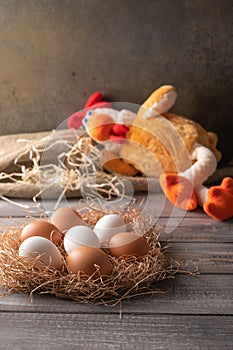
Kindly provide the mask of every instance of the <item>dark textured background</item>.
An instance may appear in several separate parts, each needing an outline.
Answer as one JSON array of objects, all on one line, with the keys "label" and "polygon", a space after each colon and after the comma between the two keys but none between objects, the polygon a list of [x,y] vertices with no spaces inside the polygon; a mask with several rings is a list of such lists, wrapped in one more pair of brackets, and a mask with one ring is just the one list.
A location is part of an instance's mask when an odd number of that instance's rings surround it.
[{"label": "dark textured background", "polygon": [[101,90],[113,101],[122,101],[140,103],[157,87],[165,83],[172,83],[177,87],[179,95],[177,103],[173,110],[200,122],[208,129],[218,132],[219,138],[219,145],[226,159],[232,156],[233,122],[232,114],[233,106],[232,50],[233,46],[233,2],[229,0],[103,0],[42,0],[38,1],[14,0],[0,0],[0,134],[47,130],[56,127],[73,112],[81,108],[89,94],[96,90]]}]

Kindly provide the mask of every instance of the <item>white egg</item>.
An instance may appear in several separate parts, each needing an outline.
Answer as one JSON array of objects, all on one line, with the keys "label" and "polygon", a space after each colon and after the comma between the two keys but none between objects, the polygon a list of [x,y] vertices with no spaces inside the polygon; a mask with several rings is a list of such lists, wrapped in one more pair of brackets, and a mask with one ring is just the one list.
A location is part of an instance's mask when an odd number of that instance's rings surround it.
[{"label": "white egg", "polygon": [[95,224],[94,231],[98,237],[101,245],[102,245],[106,246],[108,242],[114,235],[118,233],[125,232],[126,230],[126,226],[124,222],[119,215],[115,214],[108,214],[104,216]]},{"label": "white egg", "polygon": [[84,226],[85,224],[82,220],[82,219],[78,212],[68,207],[64,207],[57,209],[52,215],[50,219],[50,220],[59,230],[63,232],[68,230],[72,227],[80,225]]},{"label": "white egg", "polygon": [[90,246],[99,248],[100,247],[100,243],[98,238],[96,234],[95,234],[93,230],[86,226],[75,226],[70,229],[69,229],[65,235],[64,240],[64,246],[65,250],[68,254],[74,249],[81,246]]},{"label": "white egg", "polygon": [[[39,260],[45,264],[47,266],[52,267],[60,270],[63,264],[62,257],[58,249],[52,241],[51,241],[46,238],[39,236],[33,236],[28,238],[23,241],[19,248],[19,256],[22,257],[29,259],[34,259],[39,256],[40,256]],[[37,266],[41,265],[38,262]]]}]

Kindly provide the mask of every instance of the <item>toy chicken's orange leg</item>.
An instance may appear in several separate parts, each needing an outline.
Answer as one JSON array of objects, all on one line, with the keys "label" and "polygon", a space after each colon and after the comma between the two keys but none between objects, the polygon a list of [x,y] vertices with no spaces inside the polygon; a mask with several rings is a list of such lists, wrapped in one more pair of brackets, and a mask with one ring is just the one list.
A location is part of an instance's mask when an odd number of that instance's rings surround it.
[{"label": "toy chicken's orange leg", "polygon": [[173,173],[169,173],[165,174],[160,175],[160,184],[163,191],[171,203],[180,208],[184,210],[189,210],[187,211],[194,210],[197,206],[197,200],[195,192],[192,185],[190,181],[183,177]]},{"label": "toy chicken's orange leg", "polygon": [[233,179],[229,177],[223,179],[221,185],[211,187],[208,192],[208,198],[206,202],[204,203],[203,208],[206,213],[207,214],[215,219],[220,220],[225,220],[231,218],[233,215]]}]

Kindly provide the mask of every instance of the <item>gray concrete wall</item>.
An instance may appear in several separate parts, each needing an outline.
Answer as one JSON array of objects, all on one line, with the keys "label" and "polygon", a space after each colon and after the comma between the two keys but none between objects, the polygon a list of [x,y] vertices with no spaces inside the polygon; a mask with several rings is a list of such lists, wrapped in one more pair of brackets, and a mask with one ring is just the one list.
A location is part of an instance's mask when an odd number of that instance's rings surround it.
[{"label": "gray concrete wall", "polygon": [[233,2],[228,0],[76,0],[0,0],[0,134],[54,129],[73,112],[81,108],[89,94],[96,90],[101,90],[113,101],[122,101],[140,103],[157,87],[165,83],[172,83],[177,87],[179,95],[174,111],[188,116],[200,122],[208,129],[218,132],[220,140],[219,144],[227,159],[232,156],[233,122],[232,114],[233,106],[232,52],[233,44]]}]

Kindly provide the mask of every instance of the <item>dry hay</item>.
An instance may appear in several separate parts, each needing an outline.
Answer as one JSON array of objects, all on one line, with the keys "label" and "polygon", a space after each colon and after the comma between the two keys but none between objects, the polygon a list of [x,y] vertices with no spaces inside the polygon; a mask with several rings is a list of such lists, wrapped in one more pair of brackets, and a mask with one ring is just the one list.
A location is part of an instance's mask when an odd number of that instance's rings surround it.
[{"label": "dry hay", "polygon": [[[151,217],[146,217],[142,218],[136,209],[129,209],[124,213],[120,214],[126,223],[130,223],[135,232],[139,233],[144,232],[150,248],[148,254],[138,260],[134,257],[124,257],[116,258],[110,255],[107,249],[105,251],[109,256],[113,268],[110,276],[103,278],[99,278],[95,280],[80,273],[76,274],[69,274],[64,266],[63,270],[59,271],[45,266],[41,264],[40,268],[35,266],[36,258],[34,262],[26,261],[18,255],[18,250],[20,243],[20,233],[22,228],[7,228],[0,237],[0,286],[7,290],[7,294],[14,292],[21,292],[30,293],[32,299],[34,292],[51,294],[61,298],[71,299],[80,302],[98,303],[108,305],[115,305],[124,299],[132,297],[137,295],[158,293],[158,289],[154,283],[175,276],[181,264],[166,256],[164,249],[160,246],[158,233],[153,225],[151,228]],[[82,214],[84,220],[93,226],[103,214],[103,212],[92,210]],[[59,248],[65,260],[66,254],[62,245]]]}]

